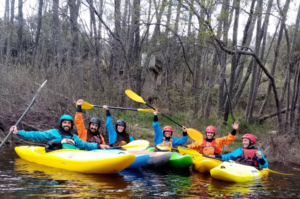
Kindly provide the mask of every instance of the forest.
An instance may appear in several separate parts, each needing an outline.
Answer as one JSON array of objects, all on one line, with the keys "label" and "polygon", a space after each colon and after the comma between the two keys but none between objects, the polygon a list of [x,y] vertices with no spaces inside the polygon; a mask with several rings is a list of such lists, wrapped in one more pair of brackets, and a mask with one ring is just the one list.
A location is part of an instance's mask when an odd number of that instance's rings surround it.
[{"label": "forest", "polygon": [[[239,136],[245,133],[253,133],[260,138],[259,144],[270,161],[300,164],[300,156],[297,152],[300,130],[300,90],[300,39],[299,35],[300,15],[299,2],[291,0],[110,0],[43,0],[27,1],[3,0],[0,21],[0,137],[4,137],[23,112],[39,85],[47,79],[48,83],[40,95],[35,105],[21,123],[22,129],[35,130],[43,130],[56,127],[60,116],[66,113],[75,115],[75,103],[79,98],[95,104],[129,107],[143,107],[128,98],[123,91],[130,89],[140,95],[150,104],[177,120],[204,133],[205,124],[215,125],[219,131],[219,136],[229,133],[233,121],[240,120]],[[145,113],[134,114],[117,111],[112,113],[115,119],[122,117],[131,123],[130,128],[136,138],[153,139],[152,120],[153,114]],[[86,120],[95,114],[104,119],[106,115],[102,109],[86,111]],[[101,125],[104,135],[106,125]],[[14,136],[13,142],[21,140]],[[162,119],[162,124],[169,121]]]}]

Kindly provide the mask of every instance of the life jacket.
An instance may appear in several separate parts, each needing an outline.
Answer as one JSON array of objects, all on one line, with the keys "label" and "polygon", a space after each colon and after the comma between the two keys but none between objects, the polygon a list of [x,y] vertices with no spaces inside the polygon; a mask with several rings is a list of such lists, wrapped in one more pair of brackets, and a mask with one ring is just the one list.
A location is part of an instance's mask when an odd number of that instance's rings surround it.
[{"label": "life jacket", "polygon": [[117,131],[117,138],[116,142],[111,146],[122,146],[128,144],[130,141],[129,134],[125,132],[119,133]]},{"label": "life jacket", "polygon": [[[202,147],[199,152],[204,155],[217,155],[221,154],[221,152],[215,145],[215,139],[212,140],[212,142],[207,142],[205,138],[203,141],[203,143]],[[209,143],[211,144],[208,144]]]},{"label": "life jacket", "polygon": [[[77,147],[72,144],[68,143],[66,143],[62,144],[61,141],[61,139],[59,142],[51,141],[50,140],[47,144],[47,149],[51,151],[55,150],[64,149],[78,149]],[[59,132],[63,139],[65,138],[70,139],[72,139],[74,142],[73,134],[71,134],[71,138],[67,138],[66,135],[65,135],[59,131]]]},{"label": "life jacket", "polygon": [[100,135],[95,136],[97,135],[93,136],[92,136],[88,138],[87,142],[94,142],[100,144],[105,144],[104,138]]},{"label": "life jacket", "polygon": [[[173,147],[172,143],[173,141],[172,137],[170,137],[169,142],[166,142],[166,137],[163,137],[163,142],[162,143],[157,145],[158,146],[162,147],[166,147],[170,149],[170,151]],[[157,151],[158,151],[160,150],[156,147],[155,146],[154,152]]]},{"label": "life jacket", "polygon": [[243,154],[237,158],[237,161],[243,163],[253,166],[254,166],[258,167],[259,165],[258,163],[256,154],[255,154],[258,149],[243,149]]}]

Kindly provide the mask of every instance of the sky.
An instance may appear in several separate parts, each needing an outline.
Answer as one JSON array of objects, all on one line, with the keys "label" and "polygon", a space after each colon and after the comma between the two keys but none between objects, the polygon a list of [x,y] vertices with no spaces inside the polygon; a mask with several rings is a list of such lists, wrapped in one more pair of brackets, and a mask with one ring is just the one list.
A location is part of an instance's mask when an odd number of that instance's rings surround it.
[{"label": "sky", "polygon": [[[34,14],[37,14],[38,0],[24,0],[24,8],[23,6],[24,14],[24,18]],[[286,25],[290,25],[294,23],[296,18],[298,9],[300,2],[300,0],[292,0],[290,5]],[[104,11],[107,19],[113,17],[113,8],[114,0],[104,0],[106,9]],[[87,29],[89,25],[89,11],[86,6],[82,6],[80,11],[82,19]],[[241,40],[243,35],[243,29],[248,17],[242,10],[240,20],[240,27],[238,35],[238,39]],[[270,35],[274,34],[278,20],[276,17],[270,16],[270,26],[268,30]],[[141,9],[141,13],[144,14],[148,12],[148,0],[141,0],[142,4]],[[0,17],[3,18],[4,14],[5,4],[5,0],[0,0]],[[17,13],[18,5],[18,1],[15,1],[15,16]],[[173,18],[175,18],[176,12],[176,6],[174,6],[173,11]],[[108,20],[106,20],[109,26],[113,27],[114,24]],[[195,23],[195,27],[198,27],[196,18],[192,19]],[[63,5],[66,5],[66,0],[61,1]],[[280,0],[282,5],[286,0]],[[163,17],[162,21],[164,22],[167,20]],[[152,12],[152,16],[154,16],[154,9]],[[155,17],[153,17],[154,21],[151,23],[155,23]],[[48,9],[51,9],[50,5],[48,5]],[[277,12],[273,14],[278,16]],[[188,16],[187,12],[184,16]],[[182,27],[179,31],[184,29]],[[244,9],[249,10],[247,7]],[[232,31],[231,28],[229,35]],[[79,23],[83,23],[80,20]],[[124,0],[121,2],[124,3]],[[275,2],[278,0],[274,0]],[[167,10],[167,6],[165,10]]]}]

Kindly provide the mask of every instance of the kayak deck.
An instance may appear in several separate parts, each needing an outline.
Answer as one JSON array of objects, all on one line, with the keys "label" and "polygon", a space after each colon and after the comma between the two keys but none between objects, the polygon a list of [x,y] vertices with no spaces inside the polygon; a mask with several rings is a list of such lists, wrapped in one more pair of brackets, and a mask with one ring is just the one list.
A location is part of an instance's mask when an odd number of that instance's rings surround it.
[{"label": "kayak deck", "polygon": [[81,172],[86,173],[94,173],[101,174],[116,173],[126,168],[135,161],[135,155],[131,154],[115,154],[95,153],[87,152],[89,151],[71,150],[70,149],[64,150],[64,149],[46,153],[45,149],[44,147],[28,146],[21,146],[19,147],[15,147],[16,152],[22,159],[51,167],[59,168],[68,170]]},{"label": "kayak deck", "polygon": [[234,182],[244,182],[251,181],[259,179],[268,175],[268,171],[263,169],[259,170],[254,167],[240,164],[232,162],[224,162],[218,166],[214,168],[210,171],[211,175],[213,178],[225,181]]}]

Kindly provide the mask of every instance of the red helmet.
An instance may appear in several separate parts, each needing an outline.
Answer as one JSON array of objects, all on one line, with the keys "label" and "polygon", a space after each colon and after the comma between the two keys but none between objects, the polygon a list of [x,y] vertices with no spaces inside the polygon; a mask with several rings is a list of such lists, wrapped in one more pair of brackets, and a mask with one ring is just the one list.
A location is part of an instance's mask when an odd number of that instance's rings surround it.
[{"label": "red helmet", "polygon": [[254,145],[256,142],[256,136],[255,136],[251,134],[246,134],[244,135],[243,135],[242,139],[246,138],[253,142]]},{"label": "red helmet", "polygon": [[207,133],[211,133],[215,134],[216,132],[216,128],[213,126],[207,126],[206,130],[204,131]]},{"label": "red helmet", "polygon": [[170,126],[166,126],[163,128],[163,132],[167,131],[168,132],[173,132],[173,128]]}]

